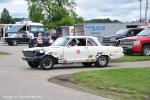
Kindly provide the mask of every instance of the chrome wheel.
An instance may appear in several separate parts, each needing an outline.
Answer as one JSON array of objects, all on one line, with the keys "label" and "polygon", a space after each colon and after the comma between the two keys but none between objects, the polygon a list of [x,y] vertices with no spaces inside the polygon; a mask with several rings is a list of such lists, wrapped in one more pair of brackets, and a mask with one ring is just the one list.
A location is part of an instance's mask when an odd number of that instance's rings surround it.
[{"label": "chrome wheel", "polygon": [[48,68],[52,66],[52,62],[51,59],[47,58],[48,59],[44,59],[43,63],[43,67],[44,65],[47,69]]},{"label": "chrome wheel", "polygon": [[100,56],[95,63],[96,66],[105,67],[108,65],[109,60],[107,56]]},{"label": "chrome wheel", "polygon": [[150,56],[150,45],[145,45],[143,48],[143,55],[148,56]]},{"label": "chrome wheel", "polygon": [[17,46],[18,42],[17,44],[17,41],[13,41],[12,44],[15,46]]},{"label": "chrome wheel", "polygon": [[104,66],[107,62],[107,58],[104,56],[100,56],[98,60],[100,65]]}]

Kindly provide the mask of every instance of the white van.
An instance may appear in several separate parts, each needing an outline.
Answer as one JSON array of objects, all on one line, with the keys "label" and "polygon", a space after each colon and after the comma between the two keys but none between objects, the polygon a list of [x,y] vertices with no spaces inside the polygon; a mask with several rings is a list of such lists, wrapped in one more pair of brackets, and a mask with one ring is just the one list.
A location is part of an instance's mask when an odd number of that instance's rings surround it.
[{"label": "white van", "polygon": [[11,26],[11,27],[5,34],[5,42],[7,42],[9,46],[10,45],[16,45],[20,43],[29,43],[29,39],[30,40],[28,36],[30,35],[27,35],[31,32],[34,33],[35,38],[36,37],[38,37],[38,34],[42,32],[44,32],[44,28],[43,24],[39,23],[35,23],[30,21],[22,23],[17,23]]}]

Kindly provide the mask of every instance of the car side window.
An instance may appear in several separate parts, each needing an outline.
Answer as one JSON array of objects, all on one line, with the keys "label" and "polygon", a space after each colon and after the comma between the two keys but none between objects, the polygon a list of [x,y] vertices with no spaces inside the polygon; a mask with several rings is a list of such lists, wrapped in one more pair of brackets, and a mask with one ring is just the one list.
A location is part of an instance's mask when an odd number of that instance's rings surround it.
[{"label": "car side window", "polygon": [[86,46],[86,39],[78,39],[78,41],[77,45],[80,46]]},{"label": "car side window", "polygon": [[93,40],[93,39],[88,38],[87,41],[87,46],[97,46],[97,45]]},{"label": "car side window", "polygon": [[69,47],[77,46],[77,40],[76,39],[72,39],[68,44]]},{"label": "car side window", "polygon": [[81,39],[83,38],[79,39],[72,39],[68,44],[69,48],[71,46],[86,46],[86,39]]}]

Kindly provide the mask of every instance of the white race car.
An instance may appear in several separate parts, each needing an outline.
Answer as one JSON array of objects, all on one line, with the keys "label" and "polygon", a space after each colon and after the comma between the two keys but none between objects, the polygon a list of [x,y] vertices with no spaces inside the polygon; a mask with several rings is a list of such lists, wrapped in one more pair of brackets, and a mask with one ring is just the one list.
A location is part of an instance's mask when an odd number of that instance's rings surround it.
[{"label": "white race car", "polygon": [[122,57],[124,54],[123,55],[123,50],[121,47],[107,46],[102,46],[101,44],[96,37],[88,36],[68,36],[64,37],[61,37],[56,40],[51,46],[45,47],[37,47],[25,49],[24,48],[23,53],[24,55],[23,60],[26,60],[31,68],[38,68],[39,66],[43,69],[45,70],[49,70],[53,68],[54,64],[59,64],[76,63],[81,63],[85,66],[89,66],[93,64],[94,64],[99,67],[103,67],[107,66],[110,59],[114,59]]}]

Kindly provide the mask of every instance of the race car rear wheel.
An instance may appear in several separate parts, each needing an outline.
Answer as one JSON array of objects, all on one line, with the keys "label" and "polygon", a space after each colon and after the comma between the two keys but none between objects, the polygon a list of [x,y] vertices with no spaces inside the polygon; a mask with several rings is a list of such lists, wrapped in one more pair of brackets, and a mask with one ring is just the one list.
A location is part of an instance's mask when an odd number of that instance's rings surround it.
[{"label": "race car rear wheel", "polygon": [[95,63],[96,66],[99,67],[106,67],[108,64],[109,60],[107,56],[103,56],[103,55],[99,57]]},{"label": "race car rear wheel", "polygon": [[41,68],[44,70],[51,70],[53,68],[54,64],[54,58],[50,56],[46,56],[44,57],[43,57],[41,62],[40,63]]},{"label": "race car rear wheel", "polygon": [[38,68],[39,64],[39,62],[33,61],[28,61],[28,65],[32,68]]}]

